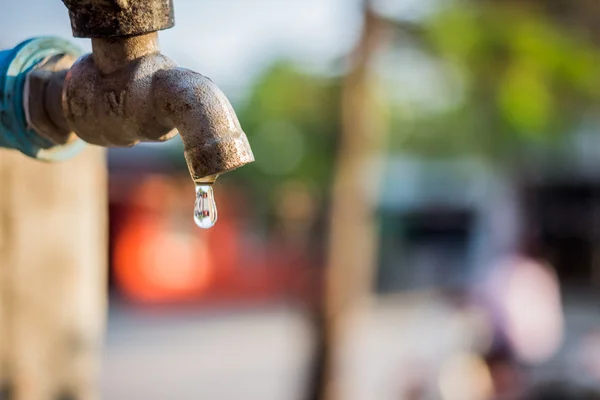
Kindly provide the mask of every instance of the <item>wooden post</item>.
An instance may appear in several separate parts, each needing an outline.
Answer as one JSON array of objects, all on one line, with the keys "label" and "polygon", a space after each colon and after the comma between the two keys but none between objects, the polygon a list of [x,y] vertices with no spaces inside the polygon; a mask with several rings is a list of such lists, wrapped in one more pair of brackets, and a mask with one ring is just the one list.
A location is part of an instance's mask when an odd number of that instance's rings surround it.
[{"label": "wooden post", "polygon": [[[9,307],[10,298],[9,291],[9,269],[5,267],[7,261],[9,241],[6,228],[8,223],[7,219],[10,214],[6,208],[7,199],[6,192],[0,188],[0,400],[7,400],[9,395],[10,385],[9,367],[10,349],[10,340]],[[0,160],[0,185],[7,181],[9,168],[3,168],[3,164]]]},{"label": "wooden post", "polygon": [[23,400],[95,399],[99,397],[95,386],[105,320],[106,303],[107,229],[107,178],[103,150],[91,146],[71,161],[50,164],[30,159],[15,151],[1,150],[0,155],[0,367],[0,377],[11,385],[12,399]]}]

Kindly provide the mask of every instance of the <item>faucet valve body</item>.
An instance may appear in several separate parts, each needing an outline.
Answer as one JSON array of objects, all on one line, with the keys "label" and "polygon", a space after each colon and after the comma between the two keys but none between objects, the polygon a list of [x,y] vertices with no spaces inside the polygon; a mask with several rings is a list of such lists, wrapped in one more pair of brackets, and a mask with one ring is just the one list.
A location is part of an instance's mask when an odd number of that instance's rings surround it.
[{"label": "faucet valve body", "polygon": [[165,141],[180,133],[184,146],[184,154],[192,179],[196,182],[212,182],[219,175],[244,165],[254,160],[250,146],[233,109],[226,97],[211,80],[197,73],[177,66],[174,62],[159,52],[158,34],[156,32],[137,36],[112,38],[92,38],[93,53],[82,57],[74,64],[65,78],[63,92],[63,109],[68,125],[81,138],[90,143],[103,146],[124,147],[132,146],[141,141]]},{"label": "faucet valve body", "polygon": [[85,141],[92,144],[108,147],[130,147],[142,141],[165,141],[176,135],[178,131],[171,127],[167,127],[158,121],[154,103],[153,77],[157,70],[175,67],[175,63],[166,57],[159,54],[148,55],[129,62],[121,68],[106,74],[98,67],[93,56],[89,54],[81,58],[70,70],[65,80],[63,92],[63,107],[69,126]]},{"label": "faucet valve body", "polygon": [[173,0],[63,0],[69,11],[74,36],[92,38],[93,54],[82,57],[71,69],[64,82],[62,105],[68,126],[87,142],[104,146],[131,146],[141,141],[162,141],[170,139],[179,132],[184,145],[184,154],[192,179],[196,182],[213,182],[218,175],[254,161],[252,151],[231,104],[213,82],[198,73],[178,67],[174,62],[160,53],[157,31],[174,26]]}]

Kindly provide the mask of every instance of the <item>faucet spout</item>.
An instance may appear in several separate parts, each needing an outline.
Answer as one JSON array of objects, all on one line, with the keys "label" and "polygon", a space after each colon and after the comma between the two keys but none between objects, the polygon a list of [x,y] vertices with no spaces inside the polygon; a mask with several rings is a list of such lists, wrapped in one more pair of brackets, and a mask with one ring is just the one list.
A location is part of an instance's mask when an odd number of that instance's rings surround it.
[{"label": "faucet spout", "polygon": [[153,81],[153,95],[155,110],[160,115],[161,125],[176,128],[179,132],[184,145],[184,154],[192,179],[198,183],[214,181],[218,175],[236,169],[255,160],[246,136],[230,103],[224,94],[209,78],[190,70],[182,68],[172,68],[156,71]]}]

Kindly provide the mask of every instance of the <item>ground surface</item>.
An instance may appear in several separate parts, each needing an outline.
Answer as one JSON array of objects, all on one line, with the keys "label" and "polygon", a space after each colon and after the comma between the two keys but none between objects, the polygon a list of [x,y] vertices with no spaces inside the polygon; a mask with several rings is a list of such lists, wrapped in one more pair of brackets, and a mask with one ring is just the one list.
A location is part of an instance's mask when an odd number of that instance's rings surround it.
[{"label": "ground surface", "polygon": [[189,400],[195,399],[244,400],[254,399],[267,400],[292,400],[301,398],[310,348],[310,337],[308,325],[300,313],[282,307],[239,310],[213,310],[166,312],[142,312],[125,307],[112,307],[109,318],[109,325],[102,377],[102,398],[111,400],[164,399]]}]

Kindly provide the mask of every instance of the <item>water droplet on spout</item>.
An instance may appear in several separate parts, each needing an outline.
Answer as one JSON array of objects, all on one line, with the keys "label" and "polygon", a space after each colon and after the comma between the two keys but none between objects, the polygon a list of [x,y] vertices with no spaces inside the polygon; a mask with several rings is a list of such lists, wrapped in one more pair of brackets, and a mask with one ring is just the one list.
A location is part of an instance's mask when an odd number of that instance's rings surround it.
[{"label": "water droplet on spout", "polygon": [[216,204],[215,202],[213,189],[212,185],[206,184],[196,184],[196,200],[194,210],[194,220],[197,226],[203,229],[208,229],[214,226],[218,217]]}]

